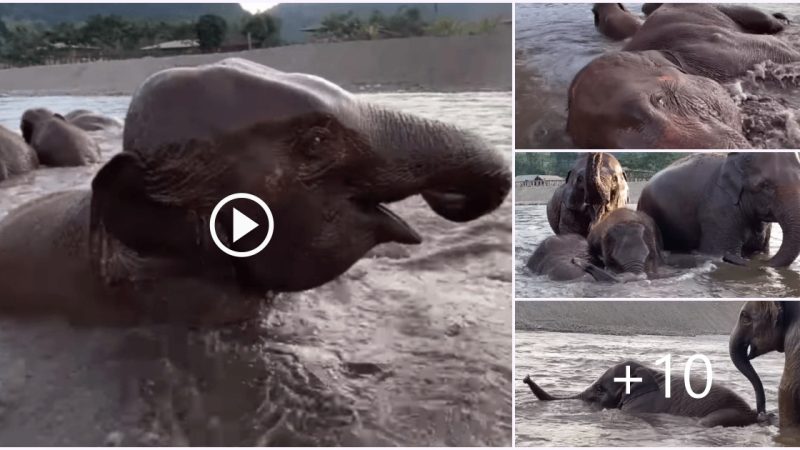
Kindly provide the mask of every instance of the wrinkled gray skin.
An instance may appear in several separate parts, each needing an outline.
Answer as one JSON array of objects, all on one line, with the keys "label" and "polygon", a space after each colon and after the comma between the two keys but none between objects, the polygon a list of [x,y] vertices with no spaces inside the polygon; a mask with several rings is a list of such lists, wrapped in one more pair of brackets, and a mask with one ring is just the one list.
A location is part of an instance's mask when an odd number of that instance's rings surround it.
[{"label": "wrinkled gray skin", "polygon": [[736,324],[730,335],[729,348],[731,360],[737,368],[752,384],[756,395],[758,413],[765,413],[765,393],[761,380],[750,361],[758,356],[774,351],[785,353],[784,370],[778,391],[779,423],[782,430],[800,427],[800,359],[800,305],[793,301],[752,301],[744,303]]},{"label": "wrinkled gray skin", "polygon": [[620,208],[610,213],[602,220],[593,226],[588,237],[589,252],[593,260],[609,271],[616,274],[630,274],[645,278],[656,275],[662,262],[660,233],[654,221],[645,213],[625,208]]},{"label": "wrinkled gray skin", "polygon": [[71,124],[62,116],[44,108],[26,110],[22,117],[20,127],[24,139],[36,152],[41,163],[50,166],[76,166],[92,164],[100,161],[100,150],[98,144],[83,130]]},{"label": "wrinkled gray skin", "polygon": [[[206,67],[169,69],[153,75],[134,93],[125,122],[123,151],[112,158],[94,178],[91,189],[57,193],[22,206],[0,223],[0,308],[25,313],[73,313],[84,319],[96,312],[106,322],[108,309],[118,316],[124,311],[156,320],[235,321],[248,317],[268,292],[306,290],[335,279],[377,244],[391,242],[417,245],[422,239],[410,226],[383,205],[420,193],[436,214],[453,221],[470,221],[493,211],[504,201],[511,187],[510,161],[496,148],[470,132],[446,124],[384,109],[364,102],[326,80],[309,75],[285,73],[244,60],[230,59]],[[213,244],[208,227],[212,209],[220,200],[235,192],[246,192],[262,198],[270,207],[275,220],[273,239],[263,252],[246,259],[228,257]],[[215,225],[222,241],[231,243],[230,217],[222,217]],[[256,247],[249,234],[230,246],[240,251]]]},{"label": "wrinkled gray skin", "polygon": [[118,120],[108,116],[83,109],[79,109],[67,113],[64,117],[69,123],[85,131],[96,131],[122,128],[123,124]]},{"label": "wrinkled gray skin", "polygon": [[589,260],[588,244],[586,238],[576,234],[565,234],[567,235],[551,236],[541,242],[527,262],[527,267],[534,273],[538,275],[545,275],[550,279],[556,281],[571,281],[579,279],[605,281],[618,281],[615,277],[598,267],[591,264]]},{"label": "wrinkled gray skin", "polygon": [[592,224],[601,219],[611,211],[625,206],[629,200],[627,180],[620,164],[613,155],[606,153],[587,153],[581,155],[575,162],[566,177],[565,184],[556,189],[547,206],[547,217],[552,230],[557,234],[577,234],[586,237]]},{"label": "wrinkled gray skin", "polygon": [[[634,361],[626,361],[610,368],[594,383],[582,393],[570,396],[560,397],[550,395],[528,377],[523,380],[539,400],[545,401],[568,400],[581,400],[597,409],[618,409],[631,414],[660,413],[699,418],[701,425],[709,427],[720,426],[744,426],[757,423],[758,416],[741,397],[727,388],[713,384],[707,396],[701,399],[695,399],[686,392],[683,377],[671,377],[671,398],[665,398],[665,377],[663,372],[655,370]],[[626,377],[626,366],[630,366],[630,377],[642,378],[642,382],[632,383],[629,395],[625,393],[625,383],[614,382],[614,378]],[[690,382],[694,392],[702,392],[705,388],[706,380],[692,377]]]},{"label": "wrinkled gray skin", "polygon": [[37,155],[34,150],[15,133],[0,125],[0,182],[13,176],[26,173],[37,168],[39,164]]},{"label": "wrinkled gray skin", "polygon": [[768,250],[771,222],[778,222],[783,232],[783,240],[779,250],[767,263],[775,268],[789,266],[800,253],[800,161],[796,153],[749,152],[724,154],[694,154],[675,162],[655,175],[642,190],[637,209],[650,215],[659,227],[666,250],[685,253],[693,252],[724,257],[727,262],[743,265],[747,263],[745,258]]},{"label": "wrinkled gray skin", "polygon": [[782,63],[800,60],[800,54],[778,38],[766,34],[773,34],[783,30],[783,23],[778,19],[746,6],[722,6],[703,4],[666,4],[652,11],[645,22],[620,52],[612,52],[596,58],[575,76],[569,89],[567,131],[576,146],[584,148],[720,148],[750,148],[742,133],[742,123],[738,107],[720,83],[731,81],[766,60]]}]

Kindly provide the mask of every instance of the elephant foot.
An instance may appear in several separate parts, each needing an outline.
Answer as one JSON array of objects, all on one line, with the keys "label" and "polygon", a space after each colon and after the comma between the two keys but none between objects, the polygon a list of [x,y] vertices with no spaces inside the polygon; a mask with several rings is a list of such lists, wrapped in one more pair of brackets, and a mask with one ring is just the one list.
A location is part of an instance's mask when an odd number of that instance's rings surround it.
[{"label": "elephant foot", "polygon": [[747,266],[748,262],[746,259],[739,255],[731,253],[726,253],[723,257],[723,261],[736,265],[741,266]]}]

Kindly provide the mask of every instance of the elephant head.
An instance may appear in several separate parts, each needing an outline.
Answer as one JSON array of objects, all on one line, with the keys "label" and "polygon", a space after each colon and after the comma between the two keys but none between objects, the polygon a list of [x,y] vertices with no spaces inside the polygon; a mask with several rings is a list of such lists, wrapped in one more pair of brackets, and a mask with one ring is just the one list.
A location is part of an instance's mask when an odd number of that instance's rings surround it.
[{"label": "elephant head", "polygon": [[590,226],[600,221],[614,210],[625,207],[629,199],[627,179],[621,165],[615,157],[607,153],[591,153],[586,156],[585,183],[584,203],[588,206],[591,219]]},{"label": "elephant head", "polygon": [[20,128],[23,137],[26,143],[31,144],[32,142],[34,132],[36,128],[46,121],[57,115],[54,112],[45,108],[33,108],[25,111],[21,119]]},{"label": "elephant head", "polygon": [[749,144],[741,133],[742,125],[739,109],[722,86],[709,78],[688,74],[660,51],[628,51],[608,53],[593,60],[574,77],[568,92],[568,107],[567,130],[576,147],[610,149],[618,148],[645,149],[750,148]]},{"label": "elephant head", "polygon": [[[648,392],[654,392],[661,389],[656,377],[658,374],[651,369],[635,361],[627,361],[610,368],[596,381],[581,393],[570,396],[553,396],[549,394],[531,380],[529,376],[522,381],[528,384],[537,399],[544,401],[567,400],[581,400],[598,409],[619,409],[623,407],[628,399],[637,397]],[[630,392],[626,394],[624,383],[615,382],[613,378],[621,378],[626,376],[628,372],[627,366],[632,377],[642,378],[642,381],[631,385]]]},{"label": "elephant head", "polygon": [[749,152],[729,154],[722,167],[719,182],[720,187],[727,195],[730,201],[746,215],[745,220],[752,220],[764,222],[778,222],[783,232],[783,239],[779,251],[770,259],[769,264],[774,267],[782,267],[790,265],[800,254],[800,161],[796,153]]},{"label": "elephant head", "polygon": [[[437,214],[452,221],[469,221],[493,211],[504,201],[511,187],[510,163],[505,155],[476,135],[448,124],[393,111],[363,101],[324,79],[309,75],[285,73],[241,59],[229,59],[206,67],[169,69],[153,75],[133,94],[123,132],[123,151],[104,166],[92,182],[92,252],[98,268],[107,281],[113,276],[110,266],[129,253],[136,259],[115,265],[125,267],[150,258],[186,266],[205,264],[216,273],[231,272],[239,284],[256,292],[305,290],[326,283],[344,272],[375,245],[390,242],[417,244],[422,239],[409,225],[384,205],[419,194]],[[226,257],[210,243],[209,218],[215,204],[231,193],[251,193],[268,203],[274,217],[274,233],[270,243],[260,254],[244,259]],[[219,234],[231,236],[227,225],[219,225]],[[124,251],[113,250],[121,242]]]},{"label": "elephant head", "polygon": [[773,351],[784,352],[785,318],[785,302],[749,301],[743,305],[737,322],[730,336],[729,345],[729,351],[731,359],[735,366],[751,383],[755,391],[757,406],[756,410],[759,414],[765,412],[765,394],[761,379],[751,364],[750,360],[761,355]]}]

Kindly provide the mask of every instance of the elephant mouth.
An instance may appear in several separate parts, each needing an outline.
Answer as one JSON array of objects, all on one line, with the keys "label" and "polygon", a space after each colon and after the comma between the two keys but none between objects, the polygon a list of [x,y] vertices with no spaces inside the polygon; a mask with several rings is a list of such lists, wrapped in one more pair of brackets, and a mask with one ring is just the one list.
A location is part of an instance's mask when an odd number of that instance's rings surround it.
[{"label": "elephant mouth", "polygon": [[360,212],[369,218],[370,222],[375,224],[380,236],[387,242],[395,242],[403,244],[412,245],[421,244],[422,238],[417,231],[412,228],[408,223],[382,203],[363,199],[353,199],[352,201]]}]

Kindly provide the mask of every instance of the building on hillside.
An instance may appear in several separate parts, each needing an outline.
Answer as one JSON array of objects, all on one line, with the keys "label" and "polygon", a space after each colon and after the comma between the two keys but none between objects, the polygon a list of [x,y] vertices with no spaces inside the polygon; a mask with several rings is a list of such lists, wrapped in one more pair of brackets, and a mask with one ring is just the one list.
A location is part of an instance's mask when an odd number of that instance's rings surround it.
[{"label": "building on hillside", "polygon": [[176,40],[163,42],[153,45],[142,47],[141,50],[146,51],[184,51],[188,50],[199,49],[199,44],[198,40],[186,39],[188,40]]},{"label": "building on hillside", "polygon": [[551,186],[557,186],[564,183],[564,178],[556,175],[521,175],[515,177],[515,187]]}]

